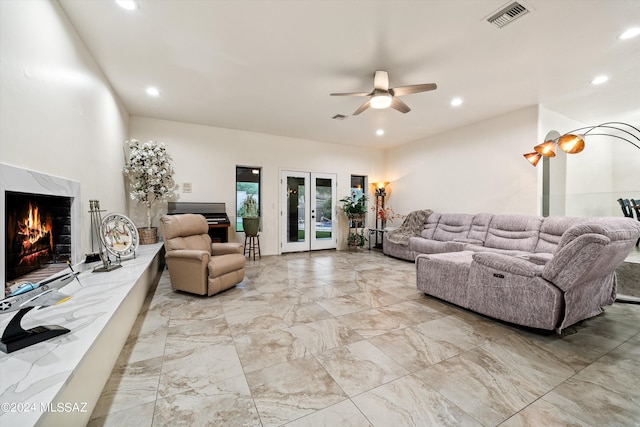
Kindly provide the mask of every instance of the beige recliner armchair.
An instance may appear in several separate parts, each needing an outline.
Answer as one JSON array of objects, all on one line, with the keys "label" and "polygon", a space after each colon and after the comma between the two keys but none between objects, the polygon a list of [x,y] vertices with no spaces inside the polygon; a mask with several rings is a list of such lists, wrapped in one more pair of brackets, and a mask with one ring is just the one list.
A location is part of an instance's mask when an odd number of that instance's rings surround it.
[{"label": "beige recliner armchair", "polygon": [[172,287],[177,290],[203,295],[210,296],[232,287],[243,280],[245,273],[244,269],[246,260],[243,254],[243,246],[239,243],[212,243],[208,231],[208,224],[204,216],[193,214],[184,214],[180,215],[165,215],[160,220],[166,254],[166,260],[170,275]]}]

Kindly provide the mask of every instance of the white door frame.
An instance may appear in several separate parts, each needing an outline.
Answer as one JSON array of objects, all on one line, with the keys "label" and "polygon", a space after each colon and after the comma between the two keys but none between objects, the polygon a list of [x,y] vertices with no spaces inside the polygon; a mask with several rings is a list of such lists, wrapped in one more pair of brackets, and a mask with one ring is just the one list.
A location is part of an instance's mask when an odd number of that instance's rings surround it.
[{"label": "white door frame", "polygon": [[[280,177],[280,247],[279,252],[295,252],[336,248],[337,242],[336,200],[337,188],[337,174],[308,172],[304,171],[280,170]],[[316,198],[316,182],[318,178],[332,180],[332,197],[331,219],[327,221],[321,221],[323,229],[329,226],[330,238],[317,238],[318,225],[315,202]],[[287,178],[298,178],[304,181],[304,198],[298,201],[303,205],[303,212],[296,227],[296,233],[303,227],[305,237],[303,241],[289,241],[290,224],[289,211],[289,204],[292,194],[297,194],[294,190],[290,195]]]}]

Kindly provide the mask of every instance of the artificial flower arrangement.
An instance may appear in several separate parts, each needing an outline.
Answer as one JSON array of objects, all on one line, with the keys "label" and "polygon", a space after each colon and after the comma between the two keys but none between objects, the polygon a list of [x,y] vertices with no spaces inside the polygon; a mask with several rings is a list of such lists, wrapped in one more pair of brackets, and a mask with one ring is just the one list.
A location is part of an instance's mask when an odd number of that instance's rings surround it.
[{"label": "artificial flower arrangement", "polygon": [[384,225],[388,220],[392,222],[396,219],[405,219],[406,215],[399,214],[395,212],[392,208],[388,207],[382,208],[380,205],[370,207],[375,212],[378,219],[382,220]]},{"label": "artificial flower arrangement", "polygon": [[129,147],[129,157],[123,168],[123,173],[130,178],[130,195],[131,199],[145,205],[147,209],[147,227],[151,229],[151,207],[155,202],[166,200],[174,196],[176,185],[174,181],[174,171],[171,163],[172,159],[164,144],[149,140],[143,144],[134,138],[125,142]]}]

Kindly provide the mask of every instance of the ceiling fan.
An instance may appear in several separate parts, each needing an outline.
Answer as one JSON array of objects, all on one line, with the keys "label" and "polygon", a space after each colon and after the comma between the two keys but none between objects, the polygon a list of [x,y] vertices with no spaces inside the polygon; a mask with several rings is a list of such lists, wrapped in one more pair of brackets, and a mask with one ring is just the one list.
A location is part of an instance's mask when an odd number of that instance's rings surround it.
[{"label": "ceiling fan", "polygon": [[389,88],[389,80],[387,71],[376,71],[374,78],[374,90],[370,92],[336,93],[331,93],[330,96],[366,96],[371,97],[355,111],[352,115],[358,115],[370,107],[376,109],[393,108],[403,113],[407,113],[411,110],[405,103],[398,98],[398,96],[434,90],[438,87],[435,83],[401,86],[393,88]]}]

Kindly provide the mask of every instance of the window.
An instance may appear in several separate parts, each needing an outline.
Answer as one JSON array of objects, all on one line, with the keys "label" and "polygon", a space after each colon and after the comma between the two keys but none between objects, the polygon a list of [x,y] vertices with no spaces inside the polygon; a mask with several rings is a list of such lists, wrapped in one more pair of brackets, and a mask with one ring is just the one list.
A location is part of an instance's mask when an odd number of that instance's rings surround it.
[{"label": "window", "polygon": [[351,195],[359,198],[365,194],[365,183],[366,177],[357,175],[351,175]]},{"label": "window", "polygon": [[[351,175],[351,183],[350,187],[351,196],[357,199],[361,198],[363,196],[367,196],[366,187],[366,176]],[[351,228],[356,227],[361,228],[365,226],[364,222],[359,222],[356,224],[351,221],[349,225]]]},{"label": "window", "polygon": [[243,203],[248,195],[252,195],[258,204],[258,213],[260,216],[261,210],[260,193],[261,171],[261,167],[254,167],[236,166],[236,231],[240,232],[244,231],[242,223],[242,218],[244,214]]}]

